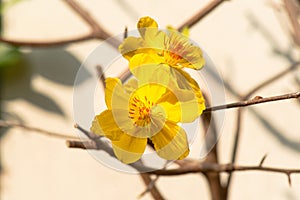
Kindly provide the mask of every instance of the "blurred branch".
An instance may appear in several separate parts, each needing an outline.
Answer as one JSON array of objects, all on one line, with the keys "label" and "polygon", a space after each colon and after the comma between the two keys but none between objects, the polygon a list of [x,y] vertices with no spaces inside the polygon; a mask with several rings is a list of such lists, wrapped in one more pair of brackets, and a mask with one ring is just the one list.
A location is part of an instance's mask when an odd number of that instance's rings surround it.
[{"label": "blurred branch", "polygon": [[56,138],[65,139],[78,139],[78,137],[71,136],[49,131],[47,130],[42,129],[33,127],[26,125],[9,121],[0,120],[0,127],[11,128],[17,127],[20,128],[30,131],[31,131],[47,136]]},{"label": "blurred branch", "polygon": [[224,2],[229,0],[212,0],[205,6],[201,9],[194,15],[186,21],[181,24],[178,28],[179,32],[180,31],[185,27],[191,27],[197,23],[203,18],[206,16],[216,8]]},{"label": "blurred branch", "polygon": [[121,42],[109,37],[113,36],[110,34],[99,24],[97,22],[85,9],[73,0],[64,0],[64,1],[76,14],[80,16],[82,20],[86,22],[90,27],[91,29],[91,33],[81,36],[73,38],[67,39],[61,39],[53,41],[44,41],[40,42],[34,41],[24,41],[8,39],[1,37],[0,38],[0,42],[6,43],[15,46],[41,47],[47,47],[61,45],[67,45],[71,43],[73,43],[80,42],[92,39],[96,39],[105,40],[109,38],[111,38],[110,39],[106,41],[111,44],[113,46],[117,48]]},{"label": "blurred branch", "polygon": [[78,37],[66,39],[51,41],[44,41],[40,42],[36,41],[27,41],[29,40],[24,41],[20,40],[16,40],[8,39],[0,37],[0,42],[6,43],[15,46],[21,46],[26,47],[24,46],[31,47],[47,47],[63,45],[67,45],[71,43],[81,42],[84,41],[88,40],[93,39],[93,35],[92,34],[89,34],[85,35]]},{"label": "blurred branch", "polygon": [[283,6],[287,13],[291,26],[291,35],[294,41],[294,43],[300,46],[300,25],[298,20],[299,16],[300,10],[299,2],[298,2],[294,0],[283,0]]},{"label": "blurred branch", "polygon": [[163,200],[165,199],[162,195],[161,193],[155,185],[155,182],[158,180],[159,176],[156,176],[156,178],[152,179],[150,175],[151,174],[144,173],[140,173],[140,175],[142,179],[147,187],[145,191],[139,195],[139,199],[140,198],[146,194],[146,193],[150,192],[152,196],[155,200]]},{"label": "blurred branch", "polygon": [[[218,145],[214,145],[217,143],[217,131],[215,122],[215,118],[211,112],[206,112],[201,116],[204,132],[205,134],[206,132],[206,138],[205,142],[207,147],[206,150],[209,152],[206,157],[203,163],[210,163],[219,164],[218,151]],[[210,190],[211,196],[213,200],[226,200],[226,195],[224,195],[225,189],[222,185],[221,182],[220,174],[204,173],[203,173],[205,176],[207,180]],[[203,93],[207,106],[209,106],[210,105],[209,98],[208,99],[204,93]]]}]

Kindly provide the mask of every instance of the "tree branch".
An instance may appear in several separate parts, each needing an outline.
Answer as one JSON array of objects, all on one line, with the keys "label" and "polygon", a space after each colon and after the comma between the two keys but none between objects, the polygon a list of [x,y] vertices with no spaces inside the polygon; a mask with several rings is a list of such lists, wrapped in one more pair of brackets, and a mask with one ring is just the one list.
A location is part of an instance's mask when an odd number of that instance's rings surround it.
[{"label": "tree branch", "polygon": [[[211,112],[205,112],[201,117],[204,131],[202,131],[206,134],[205,139],[206,146],[208,146],[207,151],[209,152],[206,157],[203,163],[212,163],[219,164],[218,151],[218,145],[214,145],[217,143],[217,131],[215,122],[215,118]],[[204,173],[205,176],[207,180],[210,190],[211,196],[213,200],[226,200],[226,195],[224,195],[225,190],[221,183],[221,181],[220,174]],[[210,104],[209,100],[203,92],[204,98],[207,100],[206,103],[208,107]]]},{"label": "tree branch", "polygon": [[65,139],[78,139],[78,137],[75,137],[70,135],[66,135],[42,129],[33,127],[26,125],[14,122],[8,121],[0,120],[0,127],[11,128],[16,127],[24,129],[30,131],[36,132],[43,135],[56,138]]},{"label": "tree branch", "polygon": [[102,26],[98,24],[96,20],[92,17],[91,16],[88,11],[87,11],[81,6],[73,0],[65,0],[65,1],[70,8],[76,12],[92,29],[93,33],[96,39],[97,38],[102,39],[106,39],[111,36],[111,35],[106,32],[102,27]]},{"label": "tree branch", "polygon": [[292,93],[281,95],[275,96],[263,98],[264,97],[257,96],[254,98],[250,100],[247,100],[233,103],[222,105],[212,107],[208,107],[205,111],[202,112],[208,112],[222,110],[227,109],[240,107],[244,107],[252,105],[264,103],[269,102],[284,100],[295,98],[299,98],[300,96],[300,92],[294,92],[296,93]]},{"label": "tree branch", "polygon": [[107,32],[101,25],[97,23],[97,21],[93,18],[91,16],[86,10],[82,8],[79,4],[72,0],[64,0],[65,3],[83,19],[91,28],[92,32],[85,35],[72,38],[68,39],[62,39],[51,41],[44,41],[40,42],[36,41],[26,41],[7,39],[0,37],[0,42],[6,43],[15,46],[39,47],[46,47],[62,45],[67,45],[71,43],[81,42],[84,41],[92,39],[96,39],[105,40],[109,38],[111,39],[107,40],[107,42],[113,46],[117,48],[121,42],[111,37],[113,36]]},{"label": "tree branch", "polygon": [[[244,95],[239,95],[242,100],[245,100],[249,98],[256,92],[262,88],[265,87],[270,84],[287,74],[290,73],[295,70],[299,67],[299,62],[295,62],[286,69],[283,70],[276,74],[259,84],[249,91]],[[231,163],[235,163],[238,150],[239,143],[240,139],[240,131],[242,127],[243,119],[242,121],[243,115],[243,110],[244,109],[240,108],[237,113],[236,123],[235,136],[232,153]],[[230,174],[229,174],[227,182],[227,189],[226,193],[228,194],[228,190],[230,187],[232,175]]]},{"label": "tree branch", "polygon": [[80,42],[88,40],[93,39],[93,35],[92,34],[88,34],[82,36],[73,38],[65,39],[50,41],[44,41],[40,42],[36,41],[28,41],[16,40],[8,39],[0,37],[0,42],[6,43],[14,46],[31,47],[48,47],[66,45],[73,43]]},{"label": "tree branch", "polygon": [[260,165],[248,166],[229,164],[227,164],[201,163],[198,161],[196,161],[192,163],[190,162],[188,163],[182,167],[181,168],[164,170],[159,170],[148,172],[149,174],[153,174],[163,176],[171,176],[188,174],[193,173],[229,173],[243,171],[263,171],[268,172],[281,173],[287,175],[289,183],[290,185],[291,181],[291,174],[300,173],[300,169],[288,169],[272,167],[264,167]]},{"label": "tree branch", "polygon": [[[221,110],[233,108],[242,107],[258,104],[262,103],[271,102],[277,101],[290,99],[295,98],[300,98],[300,92],[297,92],[293,93],[285,94],[277,96],[273,96],[265,98],[259,97],[255,97],[254,99],[243,101],[217,106],[209,107],[205,110],[202,112],[205,113]],[[67,146],[70,148],[92,149],[103,149],[98,147],[96,146],[98,145],[94,144],[92,145],[88,143],[81,144],[83,143],[80,141],[67,141]],[[81,127],[77,125],[76,128]]]},{"label": "tree branch", "polygon": [[199,12],[194,15],[186,21],[181,24],[178,28],[179,32],[180,31],[185,27],[191,27],[197,23],[203,18],[206,16],[216,8],[224,2],[227,0],[211,0],[206,6],[199,10]]},{"label": "tree branch", "polygon": [[144,183],[147,187],[145,191],[138,196],[141,197],[148,192],[150,192],[152,196],[155,200],[163,200],[165,199],[160,192],[156,186],[155,183],[158,178],[158,176],[154,179],[153,180],[150,176],[150,174],[146,173],[140,173],[140,175]]}]

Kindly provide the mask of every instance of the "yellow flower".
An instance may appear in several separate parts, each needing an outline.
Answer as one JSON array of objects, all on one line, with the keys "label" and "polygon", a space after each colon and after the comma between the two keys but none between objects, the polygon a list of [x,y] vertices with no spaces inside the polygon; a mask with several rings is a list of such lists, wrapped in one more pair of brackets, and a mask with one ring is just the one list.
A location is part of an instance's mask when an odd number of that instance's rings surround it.
[{"label": "yellow flower", "polygon": [[[159,64],[163,63],[171,67],[170,72],[177,81],[178,85],[181,89],[185,89],[189,88],[192,89],[198,99],[198,109],[203,110],[205,109],[203,97],[200,88],[195,80],[186,72],[182,69],[185,67],[193,69],[201,69],[205,63],[202,52],[200,48],[192,44],[187,36],[189,35],[187,28],[183,29],[183,33],[176,32],[174,28],[168,26],[168,33],[158,30],[158,26],[156,21],[149,17],[144,17],[139,20],[137,27],[141,36],[140,38],[133,37],[129,37],[119,46],[119,50],[125,58],[129,60],[130,71],[137,77],[143,76],[144,72],[136,69],[139,67],[146,64]],[[175,74],[180,74],[181,78],[176,77]],[[148,74],[149,76],[153,76],[152,74]],[[184,82],[180,82],[185,78]]]},{"label": "yellow flower", "polygon": [[[137,80],[133,78],[123,85],[119,79],[115,78],[106,78],[105,99],[107,109],[95,117],[91,127],[91,131],[99,135],[105,136],[111,140],[113,149],[116,156],[119,160],[125,163],[132,163],[140,159],[145,150],[147,143],[149,138],[154,145],[155,150],[159,156],[165,159],[170,160],[182,159],[188,155],[189,149],[185,130],[176,124],[179,122],[192,122],[201,114],[202,110],[197,109],[198,100],[192,90],[182,89],[178,88],[175,80],[170,74],[169,66],[161,65],[145,65],[141,70],[145,74]],[[151,71],[152,76],[146,76]]]},{"label": "yellow flower", "polygon": [[202,53],[202,50],[198,47],[193,45],[190,41],[188,37],[188,30],[186,29],[183,30],[182,34],[178,32],[172,27],[168,27],[168,31],[165,32],[158,30],[158,26],[156,21],[149,17],[144,17],[139,20],[137,25],[139,32],[141,36],[140,38],[133,37],[129,37],[125,39],[123,43],[118,47],[123,56],[129,60],[136,55],[143,53],[150,54],[157,62],[161,63],[165,63],[172,67],[180,69],[184,67],[195,69],[199,69],[203,67],[205,63]]}]

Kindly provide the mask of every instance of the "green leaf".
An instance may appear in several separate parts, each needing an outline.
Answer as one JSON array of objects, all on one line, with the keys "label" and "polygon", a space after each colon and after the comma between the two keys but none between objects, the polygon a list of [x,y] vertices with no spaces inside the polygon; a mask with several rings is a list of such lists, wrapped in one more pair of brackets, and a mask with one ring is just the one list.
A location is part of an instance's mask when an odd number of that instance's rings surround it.
[{"label": "green leaf", "polygon": [[4,68],[14,66],[18,64],[21,60],[22,55],[18,48],[14,47],[10,47],[6,45],[2,44],[0,44],[0,70],[2,70]]}]

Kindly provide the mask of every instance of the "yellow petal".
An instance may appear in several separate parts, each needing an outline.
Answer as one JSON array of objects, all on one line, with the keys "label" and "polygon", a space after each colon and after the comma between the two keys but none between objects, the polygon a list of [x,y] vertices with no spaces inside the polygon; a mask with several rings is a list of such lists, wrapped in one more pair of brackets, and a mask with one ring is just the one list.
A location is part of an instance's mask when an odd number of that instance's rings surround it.
[{"label": "yellow petal", "polygon": [[128,103],[129,95],[125,90],[121,83],[120,79],[116,78],[108,78],[104,81],[106,82],[105,95],[105,101],[108,108],[109,109],[113,109],[111,108],[118,109],[118,108],[121,109],[127,107]]},{"label": "yellow petal", "polygon": [[138,81],[136,79],[132,78],[131,79],[127,81],[124,85],[124,88],[126,92],[127,93],[129,94],[135,91],[138,87]]},{"label": "yellow petal", "polygon": [[152,29],[153,31],[157,31],[158,26],[157,22],[153,19],[147,16],[146,17],[142,17],[138,22],[137,27],[139,30],[141,36],[144,37],[145,35],[145,33],[148,28]]},{"label": "yellow petal", "polygon": [[142,53],[134,56],[132,58],[129,63],[129,67],[131,72],[139,81],[139,85],[145,84],[150,82],[157,82],[156,80],[160,79],[158,78],[164,78],[159,80],[159,83],[166,83],[168,80],[169,75],[166,76],[166,73],[169,73],[169,69],[159,64],[162,62],[162,58],[158,56],[155,54]]},{"label": "yellow petal", "polygon": [[150,69],[148,70],[153,70],[157,68],[157,64],[158,65],[164,60],[155,53],[151,53],[149,52],[147,53],[140,53],[136,55],[135,55],[130,59],[129,63],[129,67],[132,73],[134,73],[136,68],[143,65],[148,65],[152,64],[153,65],[149,67]]},{"label": "yellow petal", "polygon": [[116,123],[115,121],[111,110],[104,110],[100,115],[96,115],[92,123],[92,125],[90,129],[92,132],[98,135],[107,137],[108,138],[111,140],[118,140],[123,133],[123,132]]},{"label": "yellow petal", "polygon": [[126,164],[132,163],[135,162],[140,159],[145,150],[147,143],[147,138],[139,138],[131,136],[125,133],[120,137],[120,139],[116,141],[112,141],[113,149],[116,156],[119,160]]},{"label": "yellow petal", "polygon": [[161,131],[152,137],[151,136],[151,141],[153,142],[155,150],[159,156],[167,160],[173,160],[182,159],[186,157],[189,153],[189,150],[188,143],[185,131],[175,123],[167,121],[166,121],[165,125]]},{"label": "yellow petal", "polygon": [[185,60],[185,61],[180,64],[184,67],[185,67],[197,70],[201,69],[205,64],[205,60],[204,60],[202,51],[199,47],[195,46],[189,46],[187,51],[190,52],[186,55]]},{"label": "yellow petal", "polygon": [[148,16],[140,18],[139,22],[138,20],[137,28],[147,28],[151,27],[154,28],[158,28],[158,25],[156,21],[150,17]]},{"label": "yellow petal", "polygon": [[127,59],[129,60],[130,58],[136,54],[138,49],[143,48],[144,44],[144,42],[142,38],[131,37],[127,37],[119,47],[119,50],[122,55]]},{"label": "yellow petal", "polygon": [[[201,115],[202,111],[206,109],[205,102],[205,100],[203,96],[200,88],[197,82],[186,72],[180,69],[171,69],[177,72],[173,73],[176,77],[177,82],[178,80],[178,85],[180,88],[190,90],[191,88],[195,96],[196,99],[197,97],[198,110],[198,114]],[[177,73],[179,72],[180,74]]]},{"label": "yellow petal", "polygon": [[193,122],[196,118],[200,116],[199,111],[197,107],[197,105],[196,98],[194,101],[180,102],[175,103],[177,104],[173,104],[166,102],[164,102],[160,104],[164,109],[167,114],[166,119],[173,122],[179,122],[188,123]]},{"label": "yellow petal", "polygon": [[136,90],[132,96],[135,97],[139,97],[139,99],[144,99],[146,96],[147,100],[148,101],[149,101],[155,104],[157,104],[156,103],[167,90],[167,88],[163,86],[158,83],[148,83],[138,88],[138,90]]}]

